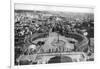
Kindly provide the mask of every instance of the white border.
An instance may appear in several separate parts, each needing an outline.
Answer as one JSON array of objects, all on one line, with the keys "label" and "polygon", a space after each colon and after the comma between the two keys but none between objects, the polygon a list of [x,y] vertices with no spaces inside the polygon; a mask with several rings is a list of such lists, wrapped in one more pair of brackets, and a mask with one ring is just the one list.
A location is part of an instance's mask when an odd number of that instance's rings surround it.
[{"label": "white border", "polygon": [[[46,67],[47,68],[48,66],[52,68],[52,66],[55,66],[54,68],[56,68],[56,66],[59,66],[59,64],[41,64],[41,65],[38,64],[38,65],[23,65],[23,66],[14,66],[14,4],[17,2],[11,1],[11,18],[10,19],[11,19],[11,25],[10,26],[11,26],[11,32],[10,33],[11,34],[10,40],[11,39],[11,59],[10,60],[11,60],[11,63],[10,63],[11,66],[10,67],[11,67],[11,69],[19,69],[20,68],[20,69],[28,69],[28,68],[31,69],[31,68],[35,68],[38,69],[38,68]],[[68,6],[66,5],[66,6],[63,6],[62,5],[61,6],[59,5],[59,6],[56,6],[56,5],[47,5],[45,4],[43,5],[43,4],[33,4],[34,5],[37,6],[38,5],[39,6],[40,5],[40,6],[49,6],[49,7],[52,6],[52,7],[64,7],[65,8],[65,7],[74,7],[74,8],[88,8],[88,9],[92,9],[93,11],[94,7],[93,6],[88,6],[87,7],[86,6],[84,7],[84,6],[75,6],[73,5],[73,6],[72,5],[69,5]],[[78,65],[84,64],[84,62],[82,62],[80,63],[80,62],[77,62],[77,63],[60,63],[60,65],[64,66],[63,65],[68,65],[71,66],[71,65],[75,65],[78,64]],[[90,64],[89,62],[85,62],[85,64]],[[91,64],[94,64],[94,62],[91,63]],[[22,4],[22,3],[19,3],[19,4]],[[24,4],[24,3],[23,4]],[[31,5],[32,5],[32,4]],[[93,13],[93,12],[92,12]]]}]

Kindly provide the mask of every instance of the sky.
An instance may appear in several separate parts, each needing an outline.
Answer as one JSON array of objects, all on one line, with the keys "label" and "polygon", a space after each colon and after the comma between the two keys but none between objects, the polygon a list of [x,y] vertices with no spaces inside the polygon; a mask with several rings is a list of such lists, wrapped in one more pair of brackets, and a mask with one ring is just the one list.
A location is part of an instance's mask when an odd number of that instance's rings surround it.
[{"label": "sky", "polygon": [[14,6],[15,9],[18,10],[32,10],[45,11],[54,11],[67,12],[75,12],[79,13],[77,12],[82,13],[93,13],[94,11],[95,10],[91,7],[82,7],[78,6],[80,7],[72,6],[57,6],[49,5],[45,5],[31,4],[23,4],[19,3],[19,5],[17,2]]}]

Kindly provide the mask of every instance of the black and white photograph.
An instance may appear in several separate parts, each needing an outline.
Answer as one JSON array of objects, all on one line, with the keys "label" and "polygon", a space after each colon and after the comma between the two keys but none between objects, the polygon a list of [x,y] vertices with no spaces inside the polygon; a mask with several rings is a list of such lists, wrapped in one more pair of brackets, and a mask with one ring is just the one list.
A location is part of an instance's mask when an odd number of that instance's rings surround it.
[{"label": "black and white photograph", "polygon": [[95,57],[94,59],[94,10],[95,9],[86,7],[81,8],[81,7],[62,6],[47,5],[25,4],[21,4],[15,3],[14,6],[14,30],[13,28],[14,34],[14,56],[14,65],[17,66],[28,65],[47,64],[63,63],[84,62],[89,62],[94,61]]}]

